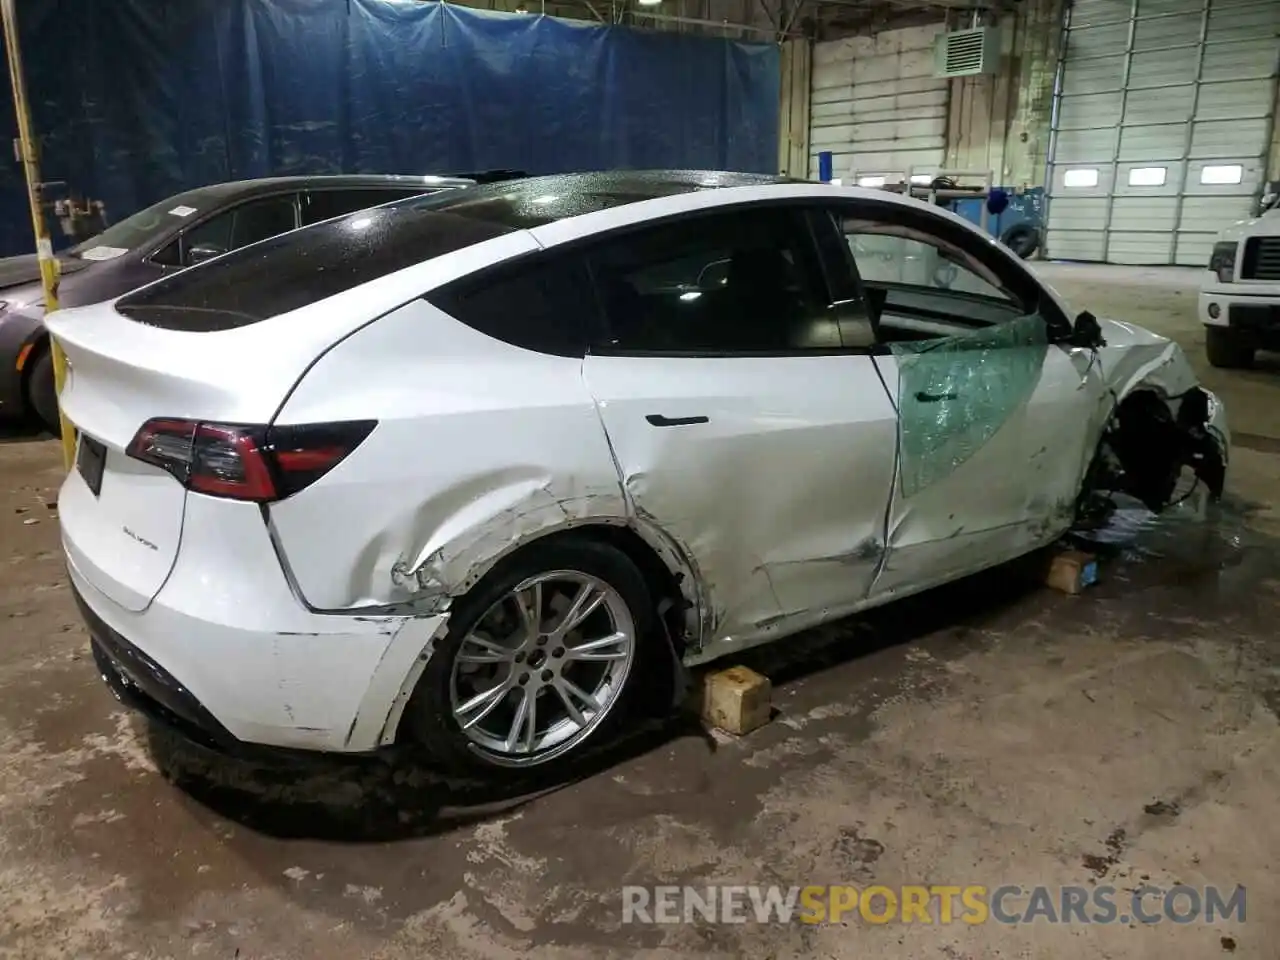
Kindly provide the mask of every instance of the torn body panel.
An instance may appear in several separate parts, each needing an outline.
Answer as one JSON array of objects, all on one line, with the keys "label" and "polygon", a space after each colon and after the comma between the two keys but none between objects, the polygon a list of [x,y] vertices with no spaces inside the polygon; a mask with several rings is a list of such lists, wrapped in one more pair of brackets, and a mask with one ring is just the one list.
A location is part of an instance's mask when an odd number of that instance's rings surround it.
[{"label": "torn body panel", "polygon": [[[451,598],[463,594],[501,558],[534,538],[587,522],[625,524],[630,520],[616,470],[591,397],[582,384],[580,359],[546,355],[506,346],[456,322],[423,300],[410,303],[354,334],[339,349],[319,359],[280,412],[280,423],[318,422],[338,418],[346,383],[363,382],[366,407],[379,424],[350,461],[362,464],[353,474],[361,495],[349,495],[344,463],[298,497],[270,505],[269,518],[281,557],[306,605],[326,611],[390,608],[430,614],[446,609]],[[424,383],[417,354],[403,344],[429,342],[434,362],[430,381]],[[330,519],[321,539],[313,528],[317,515]],[[478,378],[472,358],[483,356],[487,375]]]},{"label": "torn body panel", "polygon": [[1096,457],[1082,483],[1080,511],[1087,514],[1106,504],[1106,493],[1122,492],[1135,497],[1156,513],[1169,504],[1184,468],[1190,468],[1215,500],[1222,495],[1229,458],[1230,436],[1224,407],[1212,393],[1201,386],[1178,344],[1136,326],[1115,321],[1102,321],[1102,332],[1107,344],[1099,350],[1099,361],[1114,402],[1111,412],[1099,433]]},{"label": "torn body panel", "polygon": [[[942,352],[922,371],[911,366],[916,356],[881,358],[887,381],[897,381],[904,450],[888,523],[886,567],[870,593],[874,602],[923,590],[1045,546],[1064,534],[1078,517],[1082,499],[1103,484],[1107,490],[1129,492],[1157,511],[1171,500],[1183,465],[1192,467],[1214,496],[1221,495],[1229,441],[1222,404],[1200,387],[1178,344],[1140,328],[1110,320],[1100,323],[1104,345],[1095,351],[1060,343],[1047,347],[1037,376],[1027,379],[1037,340],[1013,329],[1003,349],[988,349],[982,342],[952,352],[954,370]],[[1001,383],[995,403],[984,403],[984,391],[968,389],[985,364]],[[931,418],[920,412],[922,396],[934,406],[954,403],[960,410]]]}]

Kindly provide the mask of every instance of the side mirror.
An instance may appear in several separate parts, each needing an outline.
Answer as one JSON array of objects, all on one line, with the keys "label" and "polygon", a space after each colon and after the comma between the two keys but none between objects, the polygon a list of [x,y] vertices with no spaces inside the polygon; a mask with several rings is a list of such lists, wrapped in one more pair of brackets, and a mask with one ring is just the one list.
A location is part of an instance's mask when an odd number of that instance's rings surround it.
[{"label": "side mirror", "polygon": [[1067,341],[1073,346],[1088,349],[1096,349],[1107,344],[1102,335],[1101,327],[1096,317],[1088,311],[1083,311],[1076,317],[1071,334]]},{"label": "side mirror", "polygon": [[193,266],[219,256],[223,254],[227,251],[213,244],[200,244],[187,249],[187,256],[188,265]]}]

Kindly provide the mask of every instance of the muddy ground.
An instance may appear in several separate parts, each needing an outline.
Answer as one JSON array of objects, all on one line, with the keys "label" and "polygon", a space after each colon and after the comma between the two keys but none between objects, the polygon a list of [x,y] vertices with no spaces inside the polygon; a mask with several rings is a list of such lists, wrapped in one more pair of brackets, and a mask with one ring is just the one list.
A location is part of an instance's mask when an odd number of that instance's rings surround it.
[{"label": "muddy ground", "polygon": [[[284,960],[656,956],[900,958],[1273,957],[1280,932],[1280,820],[1274,814],[1280,782],[1278,615],[1280,611],[1280,359],[1247,373],[1205,372],[1192,271],[1048,266],[1044,273],[1079,306],[1153,327],[1177,338],[1228,406],[1238,443],[1222,516],[1207,526],[1177,517],[1147,529],[1104,566],[1102,583],[1082,597],[1062,596],[998,573],[793,640],[761,661],[777,681],[777,719],[745,739],[724,743],[682,726],[641,738],[582,781],[528,798],[509,798],[442,783],[417,766],[318,762],[297,770],[218,762],[154,733],[118,708],[95,675],[60,564],[53,498],[60,471],[55,443],[13,436],[0,450],[0,958]],[[842,925],[622,925],[620,886],[625,884],[838,884],[1193,886],[1247,887],[1247,919],[1217,924],[868,924],[854,917]]]}]

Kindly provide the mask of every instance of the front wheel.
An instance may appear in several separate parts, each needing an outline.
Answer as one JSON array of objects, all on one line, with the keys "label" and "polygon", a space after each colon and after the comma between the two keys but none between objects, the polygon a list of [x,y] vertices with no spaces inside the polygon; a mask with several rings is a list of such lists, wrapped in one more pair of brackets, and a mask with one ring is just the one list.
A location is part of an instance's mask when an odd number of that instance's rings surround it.
[{"label": "front wheel", "polygon": [[628,557],[611,546],[587,540],[566,540],[533,546],[501,563],[454,607],[447,636],[435,648],[420,679],[406,717],[412,734],[435,756],[456,770],[542,769],[570,764],[590,745],[607,742],[623,723],[654,625],[652,601],[643,576]]},{"label": "front wheel", "polygon": [[1252,366],[1256,352],[1254,346],[1228,327],[1216,326],[1206,326],[1206,355],[1211,366],[1222,368],[1246,368]]}]

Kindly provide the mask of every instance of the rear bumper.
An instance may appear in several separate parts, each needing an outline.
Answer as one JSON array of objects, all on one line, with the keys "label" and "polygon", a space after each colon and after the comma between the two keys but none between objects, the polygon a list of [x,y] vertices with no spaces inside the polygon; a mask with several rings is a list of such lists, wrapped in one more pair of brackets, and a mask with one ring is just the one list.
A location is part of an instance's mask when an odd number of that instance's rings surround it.
[{"label": "rear bumper", "polygon": [[420,618],[315,614],[303,608],[290,591],[256,506],[196,496],[188,498],[181,549],[168,580],[143,611],[128,610],[97,588],[75,561],[74,524],[63,528],[71,585],[93,639],[94,656],[104,680],[121,700],[205,746],[229,753],[254,753],[259,747],[350,753],[369,752],[393,741],[401,712],[438,630],[444,627],[446,616]]},{"label": "rear bumper", "polygon": [[193,742],[224,753],[239,753],[242,746],[185,687],[162,667],[106,624],[85,602],[80,591],[73,586],[72,592],[91,637],[91,651],[101,677],[118,700],[154,720],[172,728]]}]

